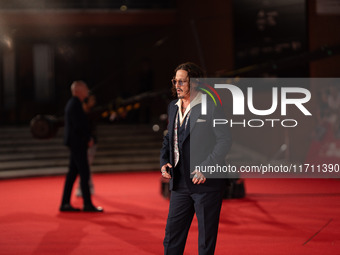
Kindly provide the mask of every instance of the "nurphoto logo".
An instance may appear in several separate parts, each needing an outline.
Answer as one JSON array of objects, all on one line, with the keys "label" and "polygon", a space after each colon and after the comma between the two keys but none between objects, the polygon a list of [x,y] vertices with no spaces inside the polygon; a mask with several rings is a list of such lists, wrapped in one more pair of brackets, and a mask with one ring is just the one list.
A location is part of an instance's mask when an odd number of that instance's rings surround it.
[{"label": "nurphoto logo", "polygon": [[[213,126],[229,124],[232,127],[237,125],[245,127],[263,127],[266,123],[272,127],[275,127],[276,124],[280,123],[282,127],[295,127],[298,125],[298,121],[294,119],[284,119],[270,118],[270,116],[280,108],[280,116],[287,116],[287,105],[293,105],[306,116],[312,116],[311,112],[304,105],[309,102],[311,98],[311,93],[308,89],[300,87],[272,87],[271,92],[271,104],[270,108],[264,109],[257,109],[254,105],[254,98],[253,87],[247,87],[246,101],[243,91],[237,85],[215,83],[213,87],[205,83],[204,84],[205,88],[199,87],[198,89],[203,92],[201,98],[201,115],[207,115],[207,95],[211,96],[216,108],[218,99],[220,105],[223,105],[220,96],[215,89],[219,89],[227,93],[231,93],[232,99],[232,112],[233,116],[240,116],[245,115],[245,105],[249,111],[249,112],[257,116],[266,116],[266,119],[255,118],[257,119],[244,119],[240,121],[234,121],[231,119],[213,119]],[[278,103],[280,98],[280,104]]]}]

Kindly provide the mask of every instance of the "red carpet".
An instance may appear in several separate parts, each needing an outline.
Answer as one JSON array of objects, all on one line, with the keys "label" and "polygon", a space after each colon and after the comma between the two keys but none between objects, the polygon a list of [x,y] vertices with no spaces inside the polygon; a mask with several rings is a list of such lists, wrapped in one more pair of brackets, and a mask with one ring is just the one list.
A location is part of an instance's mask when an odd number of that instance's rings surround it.
[{"label": "red carpet", "polygon": [[[160,194],[160,173],[138,173],[100,174],[94,175],[95,190],[94,203],[104,207],[104,214],[84,213],[59,213],[58,209],[64,181],[64,176],[6,180],[0,180],[0,254],[45,254],[118,254],[131,255],[162,254],[163,249],[162,245],[169,201],[163,199]],[[246,179],[247,198],[238,200],[224,200],[223,205],[216,254],[330,254],[340,254],[340,180],[292,179]],[[185,254],[197,254],[197,223],[194,219],[187,243]],[[80,207],[82,199],[73,198],[73,205]]]}]

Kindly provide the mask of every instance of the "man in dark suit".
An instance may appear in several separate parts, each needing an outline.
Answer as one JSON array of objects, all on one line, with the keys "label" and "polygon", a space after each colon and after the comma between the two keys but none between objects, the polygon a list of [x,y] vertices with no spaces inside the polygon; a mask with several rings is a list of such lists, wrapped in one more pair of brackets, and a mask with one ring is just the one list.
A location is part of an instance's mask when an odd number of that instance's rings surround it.
[{"label": "man in dark suit", "polygon": [[201,69],[193,63],[188,62],[180,65],[175,69],[175,75],[173,81],[173,91],[179,99],[171,102],[168,107],[168,134],[164,136],[160,159],[162,177],[170,179],[170,187],[171,193],[169,210],[164,241],[164,254],[173,255],[183,254],[188,233],[194,214],[197,216],[199,233],[199,255],[214,254],[216,243],[220,213],[222,202],[222,190],[226,180],[208,178],[201,172],[195,170],[195,166],[210,166],[223,165],[225,157],[231,146],[231,136],[228,128],[224,125],[212,126],[213,119],[224,118],[223,110],[215,106],[211,101],[207,101],[207,115],[201,115],[201,99],[202,94],[195,89],[197,85],[193,78],[204,77]]},{"label": "man in dark suit", "polygon": [[89,185],[89,177],[90,173],[87,153],[87,149],[93,145],[93,139],[91,138],[88,119],[83,109],[82,104],[89,94],[89,90],[86,84],[82,81],[76,81],[72,83],[71,88],[72,97],[68,102],[65,109],[65,132],[64,141],[65,145],[69,147],[70,151],[70,158],[69,169],[66,178],[60,211],[79,211],[81,210],[70,205],[70,200],[71,194],[74,183],[78,174],[80,175],[81,189],[83,196],[83,200],[84,204],[83,211],[90,212],[101,212],[104,210],[100,207],[95,207],[92,203]]}]

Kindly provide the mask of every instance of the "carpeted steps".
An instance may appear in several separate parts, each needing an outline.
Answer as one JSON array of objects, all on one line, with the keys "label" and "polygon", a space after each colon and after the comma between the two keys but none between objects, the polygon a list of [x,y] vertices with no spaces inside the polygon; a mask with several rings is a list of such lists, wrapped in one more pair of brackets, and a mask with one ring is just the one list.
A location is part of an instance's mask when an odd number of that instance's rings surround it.
[{"label": "carpeted steps", "polygon": [[[45,175],[62,174],[67,173],[69,151],[63,144],[63,128],[59,129],[56,137],[45,140],[34,139],[31,134],[28,126],[22,127],[0,127],[0,178],[6,178]],[[162,142],[162,135],[161,131],[155,133],[149,125],[125,125],[119,124],[113,125],[103,124],[98,126],[98,146],[93,165],[91,167],[91,171],[96,172],[127,171],[150,170],[159,170],[159,154]],[[265,162],[265,158],[254,151],[250,150],[234,141],[232,149],[227,158],[227,164],[235,165],[248,164],[256,164]]]},{"label": "carpeted steps", "polygon": [[[33,138],[28,127],[9,127],[5,128],[0,128],[0,178],[39,175],[61,174],[67,172],[68,160],[68,150],[63,144],[63,128],[59,130],[56,137],[46,140],[39,140]],[[159,153],[162,140],[162,136],[160,132],[156,133],[152,131],[152,128],[146,125],[100,125],[98,128],[98,144],[97,151],[93,165],[91,168],[93,172],[118,171],[152,170],[159,168]]]}]

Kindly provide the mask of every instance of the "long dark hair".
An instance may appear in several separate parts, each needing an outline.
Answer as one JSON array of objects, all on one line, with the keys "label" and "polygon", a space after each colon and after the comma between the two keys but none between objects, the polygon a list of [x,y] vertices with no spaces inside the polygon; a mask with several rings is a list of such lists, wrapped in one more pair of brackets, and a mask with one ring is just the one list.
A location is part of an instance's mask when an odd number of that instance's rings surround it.
[{"label": "long dark hair", "polygon": [[[194,78],[199,78],[204,77],[204,73],[202,69],[197,65],[195,63],[189,62],[185,62],[187,63],[183,63],[176,67],[174,71],[174,78],[178,70],[183,70],[188,72],[188,75],[189,79]],[[175,86],[173,84],[172,88],[172,92],[173,96],[175,96],[177,95]]]}]

